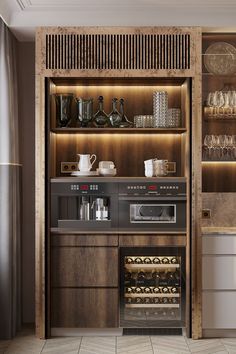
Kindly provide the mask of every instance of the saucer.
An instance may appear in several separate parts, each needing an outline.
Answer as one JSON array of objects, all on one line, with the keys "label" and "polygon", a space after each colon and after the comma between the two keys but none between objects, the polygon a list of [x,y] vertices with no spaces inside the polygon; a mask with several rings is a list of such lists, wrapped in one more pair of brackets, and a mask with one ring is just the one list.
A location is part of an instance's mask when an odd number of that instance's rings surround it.
[{"label": "saucer", "polygon": [[96,171],[75,171],[71,173],[71,176],[77,177],[82,176],[97,176],[98,174],[98,172]]}]

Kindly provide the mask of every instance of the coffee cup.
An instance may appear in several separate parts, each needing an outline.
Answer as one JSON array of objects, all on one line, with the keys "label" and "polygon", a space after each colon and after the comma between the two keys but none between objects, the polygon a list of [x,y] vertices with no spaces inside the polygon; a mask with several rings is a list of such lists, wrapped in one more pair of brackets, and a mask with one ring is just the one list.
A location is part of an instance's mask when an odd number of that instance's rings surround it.
[{"label": "coffee cup", "polygon": [[154,174],[156,176],[164,176],[168,175],[168,160],[156,160],[153,162]]}]

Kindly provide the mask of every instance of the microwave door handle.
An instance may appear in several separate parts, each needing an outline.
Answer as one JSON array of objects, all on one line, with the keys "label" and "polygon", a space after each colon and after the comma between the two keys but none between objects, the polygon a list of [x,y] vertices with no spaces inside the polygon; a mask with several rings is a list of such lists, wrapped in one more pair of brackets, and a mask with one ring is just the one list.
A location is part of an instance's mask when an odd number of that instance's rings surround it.
[{"label": "microwave door handle", "polygon": [[159,196],[155,197],[147,196],[146,197],[140,196],[133,197],[125,196],[119,196],[119,200],[122,201],[157,201],[186,201],[186,197],[183,196],[179,197],[173,197],[169,196],[163,197]]}]

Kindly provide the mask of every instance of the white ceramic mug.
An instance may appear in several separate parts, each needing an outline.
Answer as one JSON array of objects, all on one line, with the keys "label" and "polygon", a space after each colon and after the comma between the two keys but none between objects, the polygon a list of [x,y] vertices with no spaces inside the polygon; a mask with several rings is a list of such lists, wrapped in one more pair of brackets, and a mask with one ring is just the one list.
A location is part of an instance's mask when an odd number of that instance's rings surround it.
[{"label": "white ceramic mug", "polygon": [[[93,153],[90,157],[90,154],[77,154],[80,158],[78,165],[79,170],[82,171],[86,172],[91,170],[92,166],[96,160],[96,155],[94,154]],[[92,160],[93,158],[93,162]]]},{"label": "white ceramic mug", "polygon": [[153,177],[154,170],[153,165],[154,159],[148,159],[150,160],[146,160],[144,161],[145,169],[145,176],[148,177]]}]

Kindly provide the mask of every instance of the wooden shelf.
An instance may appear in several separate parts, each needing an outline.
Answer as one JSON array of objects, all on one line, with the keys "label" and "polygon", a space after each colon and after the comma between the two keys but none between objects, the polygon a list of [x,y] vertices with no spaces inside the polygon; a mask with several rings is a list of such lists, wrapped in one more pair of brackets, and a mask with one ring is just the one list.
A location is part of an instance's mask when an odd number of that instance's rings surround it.
[{"label": "wooden shelf", "polygon": [[87,134],[102,134],[106,133],[113,134],[123,134],[121,133],[130,134],[145,134],[143,133],[152,134],[181,134],[186,132],[188,130],[185,128],[54,128],[50,131],[57,134],[74,134],[78,133]]}]

